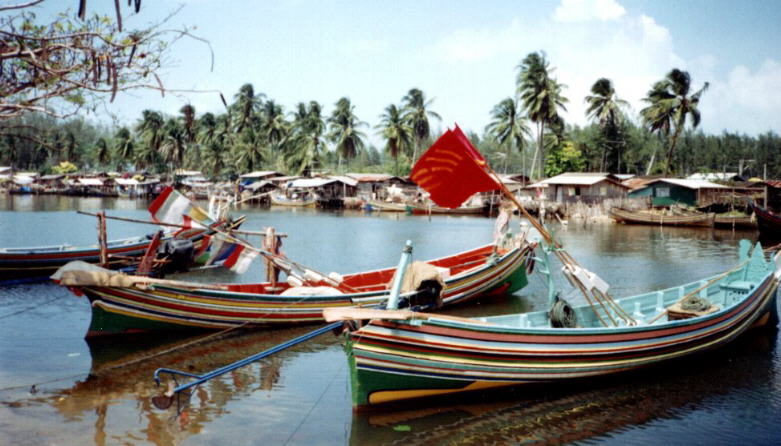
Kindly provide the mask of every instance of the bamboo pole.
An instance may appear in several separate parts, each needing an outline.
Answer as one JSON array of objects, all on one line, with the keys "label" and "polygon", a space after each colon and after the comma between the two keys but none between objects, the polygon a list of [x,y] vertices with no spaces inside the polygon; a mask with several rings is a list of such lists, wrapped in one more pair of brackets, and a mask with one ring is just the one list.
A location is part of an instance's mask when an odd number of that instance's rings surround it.
[{"label": "bamboo pole", "polygon": [[[135,223],[169,227],[174,227],[184,229],[194,229],[193,227],[180,224],[161,222],[157,222],[124,217],[110,216],[104,214],[104,218],[115,220]],[[231,229],[231,233],[234,233],[253,236],[265,236],[265,232],[261,231],[254,231]],[[93,213],[82,211],[77,211],[78,214],[97,217],[100,213]],[[287,233],[277,233],[276,235],[280,237],[287,237]]]}]

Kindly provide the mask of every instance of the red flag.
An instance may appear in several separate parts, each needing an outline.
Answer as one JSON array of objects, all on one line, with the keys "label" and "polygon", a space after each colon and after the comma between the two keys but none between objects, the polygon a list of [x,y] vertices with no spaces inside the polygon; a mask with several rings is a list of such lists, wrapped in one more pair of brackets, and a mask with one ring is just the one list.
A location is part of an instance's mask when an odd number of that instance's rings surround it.
[{"label": "red flag", "polygon": [[469,141],[457,125],[454,130],[448,130],[423,154],[412,170],[411,179],[422,188],[429,192],[432,200],[439,206],[450,208],[457,208],[467,199],[475,193],[500,189],[501,185],[486,171],[486,161],[479,152]]}]

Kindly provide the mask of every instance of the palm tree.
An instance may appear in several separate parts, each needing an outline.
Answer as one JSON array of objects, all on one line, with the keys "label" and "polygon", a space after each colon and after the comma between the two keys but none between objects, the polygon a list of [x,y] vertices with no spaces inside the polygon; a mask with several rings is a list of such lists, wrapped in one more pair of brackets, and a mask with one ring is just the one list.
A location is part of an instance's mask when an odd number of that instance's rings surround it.
[{"label": "palm tree", "polygon": [[115,140],[114,151],[118,159],[116,165],[118,168],[132,161],[134,154],[134,140],[132,135],[128,128],[122,126],[115,136]]},{"label": "palm tree", "polygon": [[[485,127],[485,131],[496,141],[507,148],[507,153],[505,159],[505,166],[510,157],[510,153],[513,146],[522,153],[525,146],[525,136],[530,136],[530,131],[528,126],[519,111],[519,106],[516,100],[512,98],[506,98],[496,105],[491,112],[492,121]],[[525,169],[525,157],[522,156],[524,174],[526,174]]]},{"label": "palm tree", "polygon": [[643,121],[650,131],[669,135],[671,129],[674,131],[668,147],[664,171],[664,176],[669,172],[672,155],[678,138],[685,125],[688,117],[695,129],[700,123],[701,117],[698,106],[701,95],[708,88],[709,83],[705,82],[702,88],[693,94],[689,95],[691,88],[691,77],[688,72],[680,70],[676,68],[669,72],[664,79],[656,82],[643,100],[651,105],[640,111]]},{"label": "palm tree", "polygon": [[170,118],[165,124],[163,131],[164,136],[160,146],[160,152],[164,160],[168,162],[171,170],[173,171],[175,166],[181,166],[184,156],[186,148],[184,129],[176,119]]},{"label": "palm tree", "polygon": [[95,148],[95,157],[98,163],[102,166],[107,166],[110,159],[110,150],[106,140],[101,137],[96,141]]},{"label": "palm tree", "polygon": [[261,106],[261,115],[260,128],[266,143],[271,146],[279,146],[280,144],[288,134],[289,124],[286,119],[281,105],[277,104],[272,100],[268,100]]},{"label": "palm tree", "polygon": [[516,82],[517,90],[524,109],[529,119],[537,124],[538,144],[532,166],[531,171],[532,176],[539,156],[540,160],[540,171],[544,163],[545,155],[543,140],[545,126],[557,118],[559,109],[567,110],[564,105],[567,101],[560,91],[565,87],[550,76],[555,69],[550,68],[544,52],[535,52],[527,55],[518,66],[519,72]]},{"label": "palm tree", "polygon": [[236,132],[239,133],[249,126],[257,113],[265,95],[261,93],[255,94],[252,84],[248,83],[241,86],[238,93],[235,96],[236,101],[232,107],[237,113],[236,124]]},{"label": "palm tree", "polygon": [[[595,82],[591,88],[591,95],[586,96],[585,100],[589,104],[586,113],[588,118],[597,122],[604,136],[607,141],[603,155],[602,170],[605,169],[608,147],[616,147],[620,125],[624,122],[624,115],[621,109],[628,106],[628,102],[617,97],[616,93],[611,81],[606,78],[600,78]],[[620,170],[620,151],[616,150],[617,160],[617,169]]]},{"label": "palm tree", "polygon": [[213,114],[207,111],[198,121],[197,126],[196,141],[203,146],[208,146],[217,139],[217,120]]},{"label": "palm tree", "polygon": [[415,144],[412,157],[412,163],[416,161],[417,155],[424,141],[428,140],[431,134],[429,117],[438,119],[442,119],[436,112],[429,110],[429,108],[434,99],[426,100],[425,95],[420,89],[412,88],[402,99],[404,106],[404,119],[408,125],[412,128],[415,139]]},{"label": "palm tree", "polygon": [[413,145],[413,132],[412,128],[405,119],[400,108],[393,104],[386,106],[384,113],[380,117],[380,124],[375,127],[386,141],[385,149],[393,157],[395,164],[395,173],[398,177],[399,173],[398,157],[401,153],[408,154]]},{"label": "palm tree", "polygon": [[367,124],[359,120],[354,113],[354,107],[348,98],[344,97],[337,101],[335,109],[328,120],[329,130],[328,138],[334,143],[337,153],[348,161],[356,156],[360,150],[364,147],[364,134],[357,129]]},{"label": "palm tree", "polygon": [[[135,130],[140,133],[142,139],[144,140],[145,146],[153,152],[158,152],[163,139],[163,133],[164,121],[162,115],[158,112],[150,110],[143,110],[141,121],[136,125]],[[148,162],[151,158],[147,157]]]},{"label": "palm tree", "polygon": [[302,103],[297,104],[297,108],[293,115],[291,148],[289,152],[287,163],[291,170],[298,174],[310,175],[313,168],[320,164],[321,153],[324,146],[323,137],[325,130],[325,123],[323,118],[321,105],[315,101],[310,101],[309,105]]},{"label": "palm tree", "polygon": [[196,131],[195,118],[195,109],[191,104],[187,104],[180,108],[179,112],[181,113],[182,124],[184,131],[185,141],[189,143],[195,142]]}]

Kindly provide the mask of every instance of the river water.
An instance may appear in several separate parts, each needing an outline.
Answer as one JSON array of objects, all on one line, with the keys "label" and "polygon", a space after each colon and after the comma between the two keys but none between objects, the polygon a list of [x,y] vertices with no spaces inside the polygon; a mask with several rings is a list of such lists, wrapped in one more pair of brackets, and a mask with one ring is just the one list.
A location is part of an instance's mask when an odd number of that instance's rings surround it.
[{"label": "river water", "polygon": [[[44,283],[0,288],[0,445],[133,445],[292,444],[501,444],[593,442],[620,444],[781,444],[781,351],[776,330],[754,331],[726,349],[637,373],[571,385],[520,388],[413,405],[406,408],[352,414],[347,366],[340,339],[329,333],[211,381],[195,390],[189,402],[160,411],[151,404],[151,397],[160,393],[151,376],[157,366],[201,372],[228,364],[314,329],[306,327],[238,334],[195,343],[200,337],[129,337],[91,344],[83,339],[91,316],[88,302],[55,285]],[[257,230],[268,225],[288,234],[282,250],[292,258],[322,271],[350,272],[395,265],[405,241],[412,240],[416,260],[442,256],[489,242],[494,221],[483,217],[434,217],[304,210],[242,208],[247,218],[244,228]],[[643,292],[715,274],[735,265],[740,238],[756,239],[754,232],[593,224],[586,226],[573,221],[567,227],[553,226],[557,236],[580,263],[597,272],[611,284],[614,296]],[[0,195],[0,247],[95,243],[96,220],[74,211],[107,209],[110,215],[147,218],[146,203],[134,200],[48,196],[37,197]],[[528,287],[510,296],[447,311],[459,315],[482,315],[543,309],[547,294],[538,274]],[[181,275],[177,279],[200,281],[262,281],[260,263],[240,277],[222,269]],[[154,227],[111,221],[107,229],[110,240],[154,231]]]}]

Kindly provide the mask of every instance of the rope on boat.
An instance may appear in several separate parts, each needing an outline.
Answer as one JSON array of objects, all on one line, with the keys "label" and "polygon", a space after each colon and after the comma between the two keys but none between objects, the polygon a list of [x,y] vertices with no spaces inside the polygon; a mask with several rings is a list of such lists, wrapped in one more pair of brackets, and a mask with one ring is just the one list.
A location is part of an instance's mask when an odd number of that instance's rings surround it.
[{"label": "rope on boat", "polygon": [[[578,278],[571,276],[574,282],[586,299],[603,326],[607,326],[607,324],[599,314],[600,306],[615,327],[620,325],[611,314],[608,307],[612,309],[618,317],[623,320],[626,325],[635,325],[637,322],[633,317],[617,304],[607,291],[603,292],[598,290],[589,290],[582,284]],[[503,183],[500,176],[486,163],[484,166],[490,174],[494,176],[502,191],[516,206],[523,215],[524,215],[543,237],[547,243],[553,246],[555,254],[562,264],[572,272],[577,268],[583,269],[573,257],[567,252],[566,252],[561,244],[553,238],[552,234],[545,229],[543,225],[532,216],[529,213]],[[592,302],[592,296],[596,304]]]},{"label": "rope on boat", "polygon": [[705,311],[711,307],[711,303],[708,300],[698,296],[692,295],[686,299],[681,302],[681,308],[685,310],[690,311],[700,312]]}]

